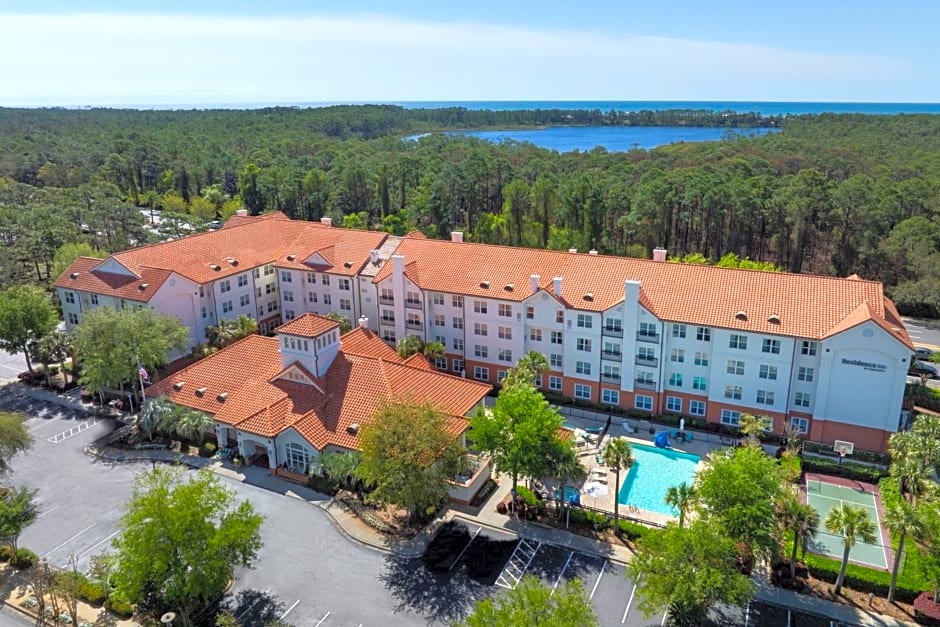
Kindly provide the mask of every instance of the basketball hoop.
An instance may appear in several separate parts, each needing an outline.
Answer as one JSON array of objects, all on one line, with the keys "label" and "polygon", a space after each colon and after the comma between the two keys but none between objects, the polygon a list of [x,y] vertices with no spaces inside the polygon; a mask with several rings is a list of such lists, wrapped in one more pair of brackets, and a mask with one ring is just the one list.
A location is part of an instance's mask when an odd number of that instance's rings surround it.
[{"label": "basketball hoop", "polygon": [[839,464],[841,465],[843,459],[844,459],[848,452],[847,448],[844,446],[840,446],[838,450],[839,456]]}]

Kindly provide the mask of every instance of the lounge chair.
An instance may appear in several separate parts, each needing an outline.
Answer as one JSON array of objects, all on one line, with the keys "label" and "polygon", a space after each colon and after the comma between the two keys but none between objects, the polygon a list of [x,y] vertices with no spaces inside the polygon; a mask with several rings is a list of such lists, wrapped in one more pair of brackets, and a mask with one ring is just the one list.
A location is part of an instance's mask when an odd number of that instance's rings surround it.
[{"label": "lounge chair", "polygon": [[674,439],[677,437],[678,431],[678,430],[674,428],[669,430],[669,437]]},{"label": "lounge chair", "polygon": [[595,457],[595,461],[597,465],[602,466],[606,466],[603,456],[600,454],[596,454]]}]

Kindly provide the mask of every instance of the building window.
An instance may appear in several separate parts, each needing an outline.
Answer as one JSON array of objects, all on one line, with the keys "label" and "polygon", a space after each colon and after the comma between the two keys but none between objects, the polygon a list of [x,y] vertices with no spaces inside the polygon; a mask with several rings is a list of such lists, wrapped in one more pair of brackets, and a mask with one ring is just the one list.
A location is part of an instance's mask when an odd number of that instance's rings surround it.
[{"label": "building window", "polygon": [[68,315],[68,322],[71,324],[79,324],[79,318],[77,314],[73,312],[69,312]]},{"label": "building window", "polygon": [[622,333],[622,320],[614,318],[608,318],[605,322],[605,330],[616,333]]},{"label": "building window", "polygon": [[310,294],[309,292],[308,298],[309,302],[313,303],[317,303],[318,301],[318,297],[316,293],[311,292]]},{"label": "building window", "polygon": [[396,342],[396,335],[394,330],[387,329],[383,329],[382,335],[382,339],[387,342],[394,343]]},{"label": "building window", "polygon": [[563,336],[562,332],[558,331],[551,331],[551,344],[561,345],[563,342]]},{"label": "building window", "polygon": [[394,316],[394,311],[390,309],[381,309],[381,322],[388,324],[394,324],[395,319]]},{"label": "building window", "polygon": [[474,334],[481,336],[488,336],[488,328],[486,323],[474,322]]},{"label": "building window", "polygon": [[474,355],[479,358],[488,358],[488,347],[485,345],[474,345]]},{"label": "building window", "polygon": [[463,338],[453,338],[452,345],[455,350],[462,351],[464,350],[464,342]]},{"label": "building window", "polygon": [[772,366],[764,364],[759,366],[759,378],[771,380],[777,380],[778,370],[777,366]]},{"label": "building window", "polygon": [[283,296],[283,297],[286,302],[293,302],[294,300],[293,294],[291,290],[285,290],[282,292]]},{"label": "building window", "polygon": [[689,411],[690,415],[701,416],[705,415],[706,406],[705,402],[696,400],[690,400],[689,407]]},{"label": "building window", "polygon": [[287,469],[291,472],[306,475],[309,467],[309,453],[305,447],[298,443],[291,442],[287,444],[285,448]]},{"label": "building window", "polygon": [[268,313],[271,313],[279,310],[279,305],[277,301],[272,301],[267,303],[267,309]]},{"label": "building window", "polygon": [[488,309],[486,301],[474,300],[474,312],[480,314],[488,314]]},{"label": "building window", "polygon": [[724,396],[725,398],[735,400],[742,400],[743,391],[742,386],[728,385],[725,387]]},{"label": "building window", "polygon": [[292,273],[287,271],[281,271],[280,278],[281,276],[281,281],[287,283],[291,283],[292,281]]},{"label": "building window", "polygon": [[652,372],[648,371],[638,371],[636,377],[636,382],[640,384],[651,385],[655,385],[654,376]]},{"label": "building window", "polygon": [[346,298],[339,298],[339,304],[340,310],[347,311],[352,311],[351,300]]},{"label": "building window", "polygon": [[500,339],[511,340],[512,338],[512,328],[503,326],[498,326],[498,336]]},{"label": "building window", "polygon": [[231,289],[231,284],[230,280],[227,279],[220,282],[220,293],[225,293],[230,291]]},{"label": "building window", "polygon": [[203,319],[207,318],[207,308],[204,306],[202,306],[201,309],[201,316]]},{"label": "building window", "polygon": [[670,361],[678,363],[684,363],[684,350],[680,349],[672,349],[670,356]]},{"label": "building window", "polygon": [[555,322],[558,324],[563,324],[564,322],[564,310],[556,310]]},{"label": "building window", "polygon": [[284,316],[286,321],[287,320],[291,320],[295,318],[295,314],[294,310],[290,309],[285,309]]},{"label": "building window", "polygon": [[703,391],[707,391],[707,378],[703,377],[693,377],[693,386],[692,386],[694,390]]},{"label": "building window", "polygon": [[675,338],[685,339],[687,330],[686,325],[682,324],[672,324],[672,337]]},{"label": "building window", "polygon": [[244,273],[237,276],[237,283],[238,287],[243,287],[247,286],[248,282],[248,278],[247,274]]},{"label": "building window", "polygon": [[340,290],[345,291],[351,291],[351,286],[350,279],[346,278],[339,278],[338,281],[338,286]]},{"label": "building window", "polygon": [[757,390],[756,399],[756,403],[760,404],[769,405],[774,405],[774,391]]},{"label": "building window", "polygon": [[639,347],[637,355],[641,361],[656,361],[655,353],[655,349],[647,347]]},{"label": "building window", "polygon": [[817,348],[818,344],[814,341],[809,341],[803,340],[801,347],[801,355],[815,356],[817,353]]},{"label": "building window", "polygon": [[592,340],[585,338],[577,338],[576,346],[578,351],[591,352],[592,348]]},{"label": "building window", "polygon": [[274,268],[272,264],[268,264],[264,266],[264,276],[268,276],[274,273]]},{"label": "building window", "polygon": [[271,294],[276,292],[276,283],[272,282],[265,284],[265,293],[267,294]]},{"label": "building window", "polygon": [[420,305],[421,303],[420,295],[418,292],[408,291],[406,294],[406,304],[415,305]]},{"label": "building window", "polygon": [[530,320],[535,318],[534,317],[534,307],[530,305],[531,306],[526,306],[526,318]]},{"label": "building window", "polygon": [[441,314],[436,314],[433,318],[433,325],[440,327],[446,326],[446,317]]},{"label": "building window", "polygon": [[583,361],[576,361],[576,373],[583,375],[591,375],[591,363]]},{"label": "building window", "polygon": [[444,295],[439,293],[432,293],[432,303],[435,305],[445,305]]},{"label": "building window", "polygon": [[810,407],[811,401],[811,394],[802,392],[797,392],[795,395],[794,405],[801,407]]},{"label": "building window", "polygon": [[438,356],[434,358],[435,367],[439,370],[446,370],[447,366],[447,358]]},{"label": "building window", "polygon": [[489,381],[489,369],[485,367],[479,366],[474,366],[474,379],[481,381]]},{"label": "building window", "polygon": [[708,357],[707,353],[699,352],[695,352],[694,364],[697,366],[708,366],[709,364]]},{"label": "building window", "polygon": [[498,305],[498,316],[503,317],[512,317],[512,307],[510,304],[500,303]]},{"label": "building window", "polygon": [[746,350],[747,346],[747,336],[738,334],[731,334],[729,342],[729,348],[741,350]]},{"label": "building window", "polygon": [[744,375],[744,361],[730,360],[727,362],[727,366],[726,370],[728,374],[737,375]]},{"label": "building window", "polygon": [[380,292],[380,301],[386,304],[392,304],[394,301],[394,294],[393,289],[389,288],[383,287]]},{"label": "building window", "polygon": [[464,328],[463,319],[462,317],[456,317],[456,316],[452,318],[452,327],[455,329],[462,329]]},{"label": "building window", "polygon": [[578,399],[589,400],[591,399],[591,390],[590,386],[581,384],[574,384],[574,398]]},{"label": "building window", "polygon": [[250,296],[247,294],[242,294],[240,297],[240,307],[244,307],[249,305],[250,303]]},{"label": "building window", "polygon": [[740,412],[726,409],[721,410],[721,415],[720,422],[723,424],[733,426],[740,426]]},{"label": "building window", "polygon": [[91,294],[90,299],[92,305],[99,305],[99,301],[98,294]]},{"label": "building window", "polygon": [[808,367],[799,367],[798,372],[798,381],[811,382],[814,380],[814,368]]},{"label": "building window", "polygon": [[[307,283],[314,284],[316,283],[316,273],[306,273]],[[256,267],[255,272],[255,278],[259,278],[260,276],[258,269]]]},{"label": "building window", "polygon": [[231,300],[227,300],[222,303],[222,312],[224,313],[228,313],[232,311],[233,309],[233,303]]},{"label": "building window", "polygon": [[530,341],[541,342],[542,340],[542,330],[535,328],[530,329],[529,337]]},{"label": "building window", "polygon": [[762,352],[767,353],[776,354],[780,354],[781,346],[780,340],[774,339],[764,338],[762,346]]},{"label": "building window", "polygon": [[[205,292],[204,287],[205,286],[201,285],[199,287],[199,294],[200,298],[204,298],[205,296]],[[257,270],[256,268],[256,272],[257,274]]]},{"label": "building window", "polygon": [[452,370],[455,372],[460,373],[464,372],[464,364],[463,360],[459,359],[452,359]]},{"label": "building window", "polygon": [[683,377],[681,373],[671,373],[669,380],[669,385],[675,387],[682,387],[683,381]]},{"label": "building window", "polygon": [[698,327],[696,334],[696,339],[700,341],[706,341],[706,342],[710,341],[711,337],[710,329],[705,327]]},{"label": "building window", "polygon": [[577,321],[576,323],[578,328],[592,328],[593,320],[592,316],[588,314],[582,314],[578,313],[577,316]]},{"label": "building window", "polygon": [[562,378],[557,376],[549,376],[549,390],[556,391],[562,391]]},{"label": "building window", "polygon": [[553,353],[550,356],[550,366],[553,368],[559,368],[559,369],[563,367],[563,359],[561,354]]},{"label": "building window", "polygon": [[648,411],[651,411],[652,409],[653,398],[651,396],[643,395],[635,395],[635,408]]},{"label": "building window", "polygon": [[512,349],[500,349],[498,353],[498,360],[505,362],[512,362]]},{"label": "building window", "polygon": [[607,389],[603,389],[601,392],[601,399],[603,404],[610,405],[618,406],[620,401],[619,396],[619,391]]},{"label": "building window", "polygon": [[406,318],[406,325],[413,328],[421,328],[422,324],[421,320],[418,314],[412,313],[407,313]]},{"label": "building window", "polygon": [[807,418],[795,417],[790,417],[790,424],[791,428],[798,434],[807,434],[809,430],[809,421]]},{"label": "building window", "polygon": [[657,334],[656,324],[652,323],[644,322],[639,323],[639,335],[642,337],[651,338],[655,338]]},{"label": "building window", "polygon": [[667,411],[675,413],[682,413],[682,399],[678,397],[667,396],[666,401],[666,407]]},{"label": "building window", "polygon": [[446,347],[446,337],[437,335],[439,336],[435,336],[435,341],[442,345],[444,347]]},{"label": "building window", "polygon": [[325,274],[324,273],[321,277],[321,281],[322,285],[329,286],[330,284],[330,279],[329,275]]}]

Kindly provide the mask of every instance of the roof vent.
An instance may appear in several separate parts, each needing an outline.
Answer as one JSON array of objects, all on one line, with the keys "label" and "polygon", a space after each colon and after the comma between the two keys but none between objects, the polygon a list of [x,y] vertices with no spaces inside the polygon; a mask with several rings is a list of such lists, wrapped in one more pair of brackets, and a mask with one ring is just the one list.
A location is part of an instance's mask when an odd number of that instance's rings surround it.
[{"label": "roof vent", "polygon": [[207,390],[207,387],[203,386],[204,387],[197,388],[195,391],[196,396],[202,398],[205,394]]},{"label": "roof vent", "polygon": [[490,283],[487,279],[486,281],[481,281],[479,285],[481,289],[487,289],[490,287]]},{"label": "roof vent", "polygon": [[588,254],[593,255],[598,255],[598,251],[594,249],[590,249]]},{"label": "roof vent", "polygon": [[210,264],[210,266],[209,266],[212,270],[217,272],[221,270],[221,266],[217,264]]},{"label": "roof vent", "polygon": [[514,284],[510,283],[511,284],[507,284],[504,286],[504,290],[508,292],[512,292],[514,289]]},{"label": "roof vent", "polygon": [[290,254],[285,258],[289,261],[293,261],[296,259],[296,255],[292,254]]},{"label": "roof vent", "polygon": [[570,253],[577,253],[577,248],[571,248],[567,251]]},{"label": "roof vent", "polygon": [[590,293],[586,293],[583,297],[583,300],[591,302],[595,299],[593,293],[588,292]]},{"label": "roof vent", "polygon": [[185,387],[185,382],[183,381],[178,381],[173,384],[173,389],[178,392],[183,389],[184,385]]},{"label": "roof vent", "polygon": [[735,315],[736,318],[740,320],[747,320],[747,315],[746,311],[742,310],[739,310]]},{"label": "roof vent", "polygon": [[235,258],[227,258],[226,260],[229,264],[233,266],[237,266],[239,261]]},{"label": "roof vent", "polygon": [[779,315],[775,314],[771,314],[768,318],[768,322],[772,324],[780,324],[781,321]]},{"label": "roof vent", "polygon": [[70,279],[74,280],[75,279],[80,275],[80,272],[72,272],[70,275]]},{"label": "roof vent", "polygon": [[139,291],[143,291],[147,289],[149,286],[149,284],[145,282],[139,285],[138,288]]},{"label": "roof vent", "polygon": [[345,268],[350,268],[353,266],[353,262],[351,261],[345,261],[343,265],[344,265]]},{"label": "roof vent", "polygon": [[223,403],[225,402],[228,396],[228,392],[222,392],[218,394],[216,398],[218,402]]},{"label": "roof vent", "polygon": [[346,431],[351,435],[357,435],[360,428],[360,423],[352,423],[347,426]]}]

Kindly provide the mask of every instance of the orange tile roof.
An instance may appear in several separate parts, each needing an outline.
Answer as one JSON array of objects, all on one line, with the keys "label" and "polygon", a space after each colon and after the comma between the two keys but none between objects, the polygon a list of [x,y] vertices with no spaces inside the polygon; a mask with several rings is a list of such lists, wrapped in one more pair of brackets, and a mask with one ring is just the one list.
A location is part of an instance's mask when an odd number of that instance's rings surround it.
[{"label": "orange tile roof", "polygon": [[[429,402],[447,415],[447,430],[457,436],[468,428],[469,422],[464,417],[492,388],[488,385],[403,363],[372,356],[381,352],[377,346],[367,347],[370,342],[384,345],[379,339],[359,329],[344,336],[344,344],[350,336],[361,355],[341,351],[324,377],[316,379],[317,387],[276,378],[282,372],[278,339],[252,335],[151,386],[147,391],[150,396],[165,394],[174,402],[214,414],[217,421],[263,437],[271,437],[291,427],[319,450],[329,445],[352,449],[359,448],[359,432],[350,426],[368,424],[382,401],[388,399],[401,401],[415,399]],[[180,391],[173,387],[176,381],[186,381]],[[224,400],[218,400],[221,392],[229,393]],[[194,391],[206,388],[201,396]]]},{"label": "orange tile roof", "polygon": [[54,283],[56,287],[100,294],[136,301],[147,302],[172,273],[170,270],[146,267],[140,268],[140,278],[120,274],[91,271],[103,261],[95,258],[79,257],[69,267]]},{"label": "orange tile roof", "polygon": [[367,328],[357,327],[341,337],[342,351],[347,354],[357,355],[367,357],[376,357],[388,361],[401,361],[396,351],[379,338],[377,333]]},{"label": "orange tile roof", "polygon": [[[530,296],[530,274],[540,274],[539,288],[551,293],[553,277],[563,277],[561,300],[574,309],[602,312],[624,301],[624,280],[641,282],[640,302],[662,320],[820,340],[863,303],[868,303],[873,320],[884,322],[890,315],[880,282],[800,274],[776,273],[596,255],[490,245],[404,238],[395,253],[405,255],[405,274],[422,289],[519,302]],[[386,264],[373,279],[377,283],[392,275],[392,264]],[[903,343],[907,335],[903,331],[891,333]],[[740,310],[746,313],[746,320],[735,316]],[[772,315],[779,317],[779,323],[769,321]]]},{"label": "orange tile roof", "polygon": [[276,329],[278,333],[311,338],[316,337],[340,326],[340,322],[335,320],[307,312],[286,323],[281,325]]},{"label": "orange tile roof", "polygon": [[425,356],[419,353],[416,353],[403,360],[404,364],[425,370],[438,371],[429,362]]}]

